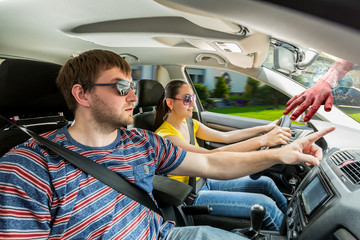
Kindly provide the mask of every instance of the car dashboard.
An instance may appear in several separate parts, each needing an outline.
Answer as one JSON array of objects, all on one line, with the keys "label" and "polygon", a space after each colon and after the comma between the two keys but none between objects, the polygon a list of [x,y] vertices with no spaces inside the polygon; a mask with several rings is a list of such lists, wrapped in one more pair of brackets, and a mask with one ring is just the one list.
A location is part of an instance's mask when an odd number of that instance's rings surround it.
[{"label": "car dashboard", "polygon": [[[286,215],[287,239],[360,239],[360,230],[359,226],[360,218],[360,206],[358,202],[360,198],[360,146],[356,142],[360,133],[356,130],[341,126],[335,126],[338,127],[334,132],[325,137],[323,142],[324,156],[320,165],[312,168],[300,184],[290,201]],[[313,123],[312,127],[319,130],[330,123],[318,122]]]}]

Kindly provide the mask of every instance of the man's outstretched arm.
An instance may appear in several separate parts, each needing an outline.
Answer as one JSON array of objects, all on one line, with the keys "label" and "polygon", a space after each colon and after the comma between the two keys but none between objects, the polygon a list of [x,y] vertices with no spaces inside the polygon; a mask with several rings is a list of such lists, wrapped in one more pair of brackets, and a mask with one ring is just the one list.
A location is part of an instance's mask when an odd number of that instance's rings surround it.
[{"label": "man's outstretched arm", "polygon": [[188,152],[182,163],[174,170],[169,174],[177,175],[206,177],[216,179],[232,179],[241,177],[259,172],[279,163],[290,164],[296,164],[302,162],[312,165],[318,165],[322,159],[322,149],[315,144],[315,141],[327,134],[333,131],[336,127],[331,127],[297,140],[290,144],[280,148],[260,151],[246,152],[219,152],[204,154]]}]

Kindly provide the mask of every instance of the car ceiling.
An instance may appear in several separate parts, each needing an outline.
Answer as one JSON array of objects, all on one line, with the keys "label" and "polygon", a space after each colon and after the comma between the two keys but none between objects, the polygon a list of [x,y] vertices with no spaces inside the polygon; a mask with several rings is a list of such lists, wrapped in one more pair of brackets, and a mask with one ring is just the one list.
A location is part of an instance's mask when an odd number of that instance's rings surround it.
[{"label": "car ceiling", "polygon": [[[357,44],[360,40],[360,34],[356,28],[332,23],[328,20],[318,19],[301,11],[289,11],[278,5],[282,1],[264,1],[232,0],[223,1],[213,0],[200,1],[186,0],[105,0],[101,1],[89,0],[51,0],[0,0],[0,55],[38,59],[63,64],[72,54],[95,48],[109,49],[120,54],[127,54],[129,63],[133,65],[176,63],[174,64],[219,66],[219,59],[223,59],[228,68],[243,68],[260,67],[267,54],[270,36],[309,46],[359,63],[360,56]],[[223,51],[216,46],[215,41],[237,43],[243,49],[243,54]],[[211,60],[198,62],[195,57],[205,53],[204,59]],[[237,32],[244,27],[248,30],[245,35]],[[214,62],[211,54],[218,56]]]}]

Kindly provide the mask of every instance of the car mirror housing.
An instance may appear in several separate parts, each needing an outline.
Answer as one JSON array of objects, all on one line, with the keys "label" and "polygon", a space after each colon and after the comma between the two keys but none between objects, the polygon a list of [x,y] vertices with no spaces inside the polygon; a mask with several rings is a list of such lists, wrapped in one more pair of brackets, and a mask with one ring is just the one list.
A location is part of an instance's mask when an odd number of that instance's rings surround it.
[{"label": "car mirror housing", "polygon": [[273,59],[274,64],[274,68],[279,71],[289,74],[296,73],[300,70],[303,70],[314,62],[318,56],[318,52],[313,49],[308,49],[305,53],[300,49],[294,46],[284,43],[280,45],[276,46],[275,45]]},{"label": "car mirror housing", "polygon": [[277,70],[281,72],[288,73],[292,73],[296,72],[296,60],[297,56],[296,51],[291,50],[283,46],[276,46],[274,49],[274,68]]}]

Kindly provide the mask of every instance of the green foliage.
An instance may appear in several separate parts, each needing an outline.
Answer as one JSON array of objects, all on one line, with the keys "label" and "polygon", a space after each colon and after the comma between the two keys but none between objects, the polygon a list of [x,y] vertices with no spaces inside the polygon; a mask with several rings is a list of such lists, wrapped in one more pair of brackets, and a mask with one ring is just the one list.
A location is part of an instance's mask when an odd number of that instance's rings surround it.
[{"label": "green foliage", "polygon": [[230,90],[224,78],[223,77],[219,77],[218,76],[217,81],[213,94],[213,97],[218,98],[228,98],[230,93]]},{"label": "green foliage", "polygon": [[273,106],[277,107],[280,105],[285,105],[289,98],[285,95],[274,89],[266,85],[261,85],[259,81],[256,80],[249,77],[246,84],[243,99],[245,102],[251,105],[275,105]]},{"label": "green foliage", "polygon": [[199,97],[201,101],[207,101],[210,96],[210,92],[207,86],[204,85],[200,83],[196,82],[194,82],[194,86],[198,95],[198,97]]},{"label": "green foliage", "polygon": [[286,103],[289,99],[288,97],[275,89],[266,85],[262,85],[264,86],[259,87],[257,91],[254,95],[254,99],[256,99],[259,103],[273,105],[277,108],[280,105],[285,105]]},{"label": "green foliage", "polygon": [[[246,107],[234,108],[212,109],[207,111],[225,114],[250,118],[267,120],[272,121],[277,120],[283,116],[283,111],[284,111],[286,107],[284,106],[277,108],[271,105],[266,105],[262,106],[254,106]],[[302,125],[306,125],[303,123],[299,123],[295,121],[292,121],[292,124]]]},{"label": "green foliage", "polygon": [[283,110],[284,112],[285,106],[279,109],[275,109],[274,106],[270,105],[265,105],[261,106],[252,106],[236,108],[232,108],[212,109],[208,111],[214,112],[231,115],[238,116],[253,118],[266,120],[273,121],[280,118],[283,114],[282,115]]},{"label": "green foliage", "polygon": [[249,99],[252,99],[254,95],[257,91],[258,88],[260,84],[260,82],[252,78],[248,77],[247,82],[245,86],[244,92],[244,96]]}]

